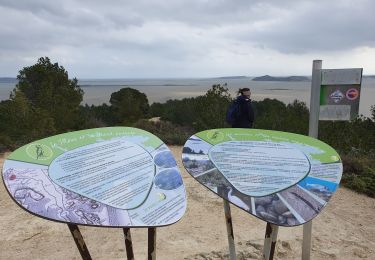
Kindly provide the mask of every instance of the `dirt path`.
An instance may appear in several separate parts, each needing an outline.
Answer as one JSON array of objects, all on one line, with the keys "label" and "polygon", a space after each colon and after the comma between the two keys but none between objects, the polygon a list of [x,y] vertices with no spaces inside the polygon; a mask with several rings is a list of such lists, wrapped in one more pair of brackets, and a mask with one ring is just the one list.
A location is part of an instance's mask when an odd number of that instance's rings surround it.
[{"label": "dirt path", "polygon": [[[182,169],[182,173],[188,196],[188,208],[182,220],[171,226],[157,229],[157,259],[184,259],[188,260],[197,259],[228,259],[227,242],[222,200],[195,181]],[[375,247],[375,200],[341,187],[335,194],[324,210],[313,222],[313,232],[312,259],[374,259]],[[34,216],[24,211],[13,202],[1,183],[0,188],[0,259],[81,259],[66,225],[45,220]],[[261,259],[261,253],[265,228],[265,223],[237,208],[232,206],[235,237],[238,259]],[[108,228],[80,227],[93,259],[126,259],[122,229]],[[279,232],[276,255],[275,259],[301,259],[302,227],[286,228],[280,227]],[[132,234],[136,259],[146,259],[147,245],[147,229],[133,229]],[[181,169],[181,147],[171,147]],[[1,169],[4,158],[4,154],[0,160]]]}]

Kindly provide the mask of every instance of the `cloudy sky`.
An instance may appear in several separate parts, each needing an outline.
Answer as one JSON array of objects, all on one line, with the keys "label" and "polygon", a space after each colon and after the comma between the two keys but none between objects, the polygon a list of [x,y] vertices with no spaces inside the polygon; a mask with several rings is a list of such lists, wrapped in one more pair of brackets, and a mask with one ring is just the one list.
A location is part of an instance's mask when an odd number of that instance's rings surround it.
[{"label": "cloudy sky", "polygon": [[290,0],[272,0],[268,1],[254,0],[158,0],[152,1],[138,0],[134,1],[116,0],[66,0],[62,1],[40,0],[0,0],[0,77],[8,76],[15,77],[22,67],[34,64],[40,56],[47,56],[67,69],[70,77],[87,78],[152,78],[175,77],[214,77],[236,75],[257,76],[266,74],[275,75],[310,75],[312,59],[323,59],[323,68],[339,68],[364,67],[364,74],[375,74],[375,0],[314,0],[310,1]]}]

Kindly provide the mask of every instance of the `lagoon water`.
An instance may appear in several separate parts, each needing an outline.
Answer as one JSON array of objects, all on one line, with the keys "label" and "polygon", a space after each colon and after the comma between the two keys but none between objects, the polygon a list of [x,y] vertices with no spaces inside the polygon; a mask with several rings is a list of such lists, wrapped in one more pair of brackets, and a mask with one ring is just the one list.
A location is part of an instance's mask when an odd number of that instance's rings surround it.
[{"label": "lagoon water", "polygon": [[[236,91],[242,87],[250,87],[252,91],[252,99],[258,101],[268,98],[275,98],[285,103],[289,103],[296,99],[305,102],[309,107],[311,82],[291,82],[269,81],[253,81],[247,77],[245,78],[206,78],[196,79],[192,78],[180,79],[87,79],[79,80],[79,84],[84,91],[84,95],[82,104],[95,105],[99,105],[103,103],[109,103],[111,94],[125,87],[130,87],[138,90],[146,94],[150,103],[158,102],[162,103],[170,99],[179,99],[198,96],[206,93],[209,88],[214,84],[226,84],[233,98],[236,94]],[[375,78],[363,78],[362,85],[359,113],[365,116],[370,116],[370,107],[375,104]],[[0,82],[0,100],[4,100],[9,99],[9,94],[15,86],[16,82]]]}]

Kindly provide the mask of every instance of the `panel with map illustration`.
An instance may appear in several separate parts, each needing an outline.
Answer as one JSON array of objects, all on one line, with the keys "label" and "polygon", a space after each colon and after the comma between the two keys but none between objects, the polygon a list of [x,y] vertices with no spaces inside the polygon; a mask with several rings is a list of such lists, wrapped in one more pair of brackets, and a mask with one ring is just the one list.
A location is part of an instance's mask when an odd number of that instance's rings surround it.
[{"label": "panel with map illustration", "polygon": [[183,215],[186,209],[186,197],[184,185],[177,165],[169,148],[157,137],[145,131],[139,129],[126,127],[110,127],[78,131],[59,135],[39,140],[19,148],[10,155],[4,163],[3,170],[3,177],[4,183],[9,193],[19,206],[31,213],[41,217],[60,222],[98,226],[125,227],[153,227],[169,225],[178,221]]}]

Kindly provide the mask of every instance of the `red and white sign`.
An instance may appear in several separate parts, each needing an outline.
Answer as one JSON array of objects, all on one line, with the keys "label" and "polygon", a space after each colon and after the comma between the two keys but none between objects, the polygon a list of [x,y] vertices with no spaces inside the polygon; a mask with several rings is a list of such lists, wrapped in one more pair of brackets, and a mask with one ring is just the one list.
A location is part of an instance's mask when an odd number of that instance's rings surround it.
[{"label": "red and white sign", "polygon": [[354,88],[350,88],[352,89],[348,89],[346,93],[346,98],[349,100],[355,100],[359,97],[359,93],[358,89]]}]

